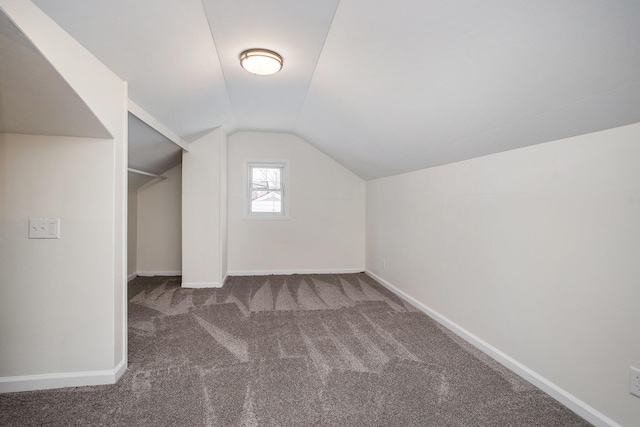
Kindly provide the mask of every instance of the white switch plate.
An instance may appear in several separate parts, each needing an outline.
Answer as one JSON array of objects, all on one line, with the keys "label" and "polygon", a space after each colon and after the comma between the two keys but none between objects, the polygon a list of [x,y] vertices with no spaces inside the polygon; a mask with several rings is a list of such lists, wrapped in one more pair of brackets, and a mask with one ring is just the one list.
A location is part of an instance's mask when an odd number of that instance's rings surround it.
[{"label": "white switch plate", "polygon": [[640,397],[640,369],[634,368],[635,367],[630,367],[630,376],[629,383],[630,393],[636,396]]},{"label": "white switch plate", "polygon": [[56,218],[31,218],[29,221],[29,230],[28,237],[31,239],[60,239],[60,219]]}]

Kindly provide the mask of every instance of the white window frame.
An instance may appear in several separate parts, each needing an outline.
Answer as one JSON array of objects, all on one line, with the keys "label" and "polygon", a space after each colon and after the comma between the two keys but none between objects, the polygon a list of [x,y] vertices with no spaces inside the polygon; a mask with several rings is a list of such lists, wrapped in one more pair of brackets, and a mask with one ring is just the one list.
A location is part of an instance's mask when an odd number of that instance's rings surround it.
[{"label": "white window frame", "polygon": [[[289,159],[273,159],[247,158],[243,160],[243,219],[256,220],[284,220],[289,219]],[[272,213],[274,212],[251,212],[251,179],[250,175],[252,167],[278,168],[282,168],[281,185],[282,212]]]}]

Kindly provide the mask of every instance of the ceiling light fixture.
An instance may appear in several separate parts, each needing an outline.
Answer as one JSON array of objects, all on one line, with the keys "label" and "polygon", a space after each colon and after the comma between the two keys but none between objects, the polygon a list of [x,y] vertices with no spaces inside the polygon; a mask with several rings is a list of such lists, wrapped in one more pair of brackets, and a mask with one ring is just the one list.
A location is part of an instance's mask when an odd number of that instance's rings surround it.
[{"label": "ceiling light fixture", "polygon": [[250,49],[241,53],[240,58],[240,62],[242,67],[249,72],[258,75],[269,75],[277,73],[282,68],[283,64],[282,58],[278,53],[265,49]]}]

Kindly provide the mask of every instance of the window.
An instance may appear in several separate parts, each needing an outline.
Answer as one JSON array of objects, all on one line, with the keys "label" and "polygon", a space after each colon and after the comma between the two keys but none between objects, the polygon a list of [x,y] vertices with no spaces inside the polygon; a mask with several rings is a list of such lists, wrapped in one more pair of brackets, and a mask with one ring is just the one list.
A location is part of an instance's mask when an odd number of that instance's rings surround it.
[{"label": "window", "polygon": [[288,160],[245,159],[244,202],[244,213],[243,217],[246,219],[288,219]]}]

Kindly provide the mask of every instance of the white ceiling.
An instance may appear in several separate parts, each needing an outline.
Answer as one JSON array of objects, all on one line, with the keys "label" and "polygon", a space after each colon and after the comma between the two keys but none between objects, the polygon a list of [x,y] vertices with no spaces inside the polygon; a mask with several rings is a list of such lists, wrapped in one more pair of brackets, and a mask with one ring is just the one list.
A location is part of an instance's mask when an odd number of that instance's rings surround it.
[{"label": "white ceiling", "polygon": [[[160,175],[171,169],[181,163],[182,149],[170,140],[149,126],[130,112],[128,115],[128,137],[130,142],[128,152],[128,164],[129,168],[155,174]],[[154,179],[151,177],[130,172],[128,173],[128,186],[131,188],[138,188]]]},{"label": "white ceiling", "polygon": [[58,135],[107,138],[111,135],[76,93],[5,14],[0,11],[0,133],[8,133],[46,135]]},{"label": "white ceiling", "polygon": [[[636,0],[519,0],[466,1],[446,0],[330,0],[310,2],[297,0],[33,0],[42,9],[119,76],[129,82],[130,99],[188,142],[216,126],[224,126],[229,133],[241,130],[285,132],[296,134],[367,180],[640,121],[640,2]],[[239,68],[239,52],[256,46],[277,51],[284,57],[284,69],[273,77],[254,76]]]}]

